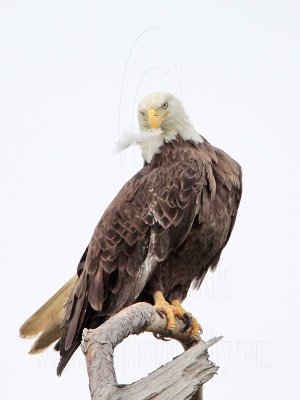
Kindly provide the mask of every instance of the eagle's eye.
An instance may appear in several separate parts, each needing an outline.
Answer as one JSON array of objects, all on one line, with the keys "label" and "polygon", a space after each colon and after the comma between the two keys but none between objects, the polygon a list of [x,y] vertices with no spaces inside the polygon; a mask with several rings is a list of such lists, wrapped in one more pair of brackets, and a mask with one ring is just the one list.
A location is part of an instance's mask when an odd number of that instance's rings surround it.
[{"label": "eagle's eye", "polygon": [[165,109],[169,108],[168,107],[168,103],[166,102],[162,104],[162,108]]},{"label": "eagle's eye", "polygon": [[140,115],[143,116],[145,116],[145,112],[141,111],[140,110]]}]

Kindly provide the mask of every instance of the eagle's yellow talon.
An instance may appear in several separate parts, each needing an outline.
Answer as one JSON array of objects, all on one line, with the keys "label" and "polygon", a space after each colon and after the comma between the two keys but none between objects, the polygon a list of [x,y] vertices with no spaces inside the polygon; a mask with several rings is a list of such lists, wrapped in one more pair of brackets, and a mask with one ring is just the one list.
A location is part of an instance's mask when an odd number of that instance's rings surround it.
[{"label": "eagle's yellow talon", "polygon": [[189,328],[188,332],[187,330],[188,335],[192,337],[192,338],[199,339],[199,335],[203,332],[203,330],[201,326],[195,317],[193,317],[191,313],[187,312],[182,306],[179,300],[174,300],[173,299],[172,304],[174,311],[174,315],[178,318],[183,320],[184,321],[186,320],[186,316],[189,316],[191,321]]},{"label": "eagle's yellow talon", "polygon": [[173,308],[165,299],[162,293],[163,292],[157,291],[154,295],[155,307],[157,310],[162,312],[166,315],[167,319],[167,330],[171,332],[174,330],[175,326],[175,317]]},{"label": "eagle's yellow talon", "polygon": [[166,315],[167,319],[167,330],[169,331],[173,331],[175,327],[175,317],[172,308],[169,303],[165,301],[166,302],[160,303],[155,305],[156,308],[161,311]]},{"label": "eagle's yellow talon", "polygon": [[187,312],[182,306],[179,300],[173,300],[170,305],[165,299],[161,291],[158,291],[154,293],[155,308],[160,312],[164,313],[167,318],[167,329],[170,333],[174,330],[175,326],[175,319],[177,318],[182,320],[186,323],[188,317],[191,321],[187,323],[187,327],[183,331],[187,330],[187,335],[195,339],[199,339],[199,336],[202,332],[202,328],[196,319],[192,314]]}]

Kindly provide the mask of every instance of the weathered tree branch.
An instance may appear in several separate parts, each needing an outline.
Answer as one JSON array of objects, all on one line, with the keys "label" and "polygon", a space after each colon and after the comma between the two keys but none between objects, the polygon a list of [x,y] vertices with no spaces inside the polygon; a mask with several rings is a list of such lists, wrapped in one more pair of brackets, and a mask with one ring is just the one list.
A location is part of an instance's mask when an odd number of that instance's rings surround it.
[{"label": "weathered tree branch", "polygon": [[[92,400],[118,400],[122,399],[147,400],[153,399],[158,400],[184,400],[189,399],[198,400],[202,399],[202,385],[214,376],[218,368],[208,358],[207,349],[221,339],[221,337],[212,339],[206,342],[191,343],[187,334],[182,332],[183,322],[177,319],[175,328],[171,336],[166,330],[167,320],[156,311],[154,307],[147,303],[137,303],[121,311],[95,330],[89,330],[85,329],[83,333],[82,348],[86,358]],[[118,385],[116,378],[113,361],[113,352],[115,347],[131,334],[138,334],[142,332],[151,332],[166,337],[171,337],[181,342],[186,351],[172,361],[161,367],[146,377],[134,383],[127,385]]]}]

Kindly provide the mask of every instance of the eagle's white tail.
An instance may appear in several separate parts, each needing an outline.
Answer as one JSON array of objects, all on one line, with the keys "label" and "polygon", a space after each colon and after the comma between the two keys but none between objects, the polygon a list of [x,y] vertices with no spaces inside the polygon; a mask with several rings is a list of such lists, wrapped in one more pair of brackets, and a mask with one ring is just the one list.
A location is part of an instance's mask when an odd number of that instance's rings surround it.
[{"label": "eagle's white tail", "polygon": [[20,336],[23,338],[32,338],[38,336],[29,353],[31,354],[35,354],[43,351],[56,340],[60,338],[61,334],[60,330],[65,314],[65,306],[69,298],[77,280],[77,275],[73,277],[59,290],[41,307],[29,318],[25,322],[20,329]]}]

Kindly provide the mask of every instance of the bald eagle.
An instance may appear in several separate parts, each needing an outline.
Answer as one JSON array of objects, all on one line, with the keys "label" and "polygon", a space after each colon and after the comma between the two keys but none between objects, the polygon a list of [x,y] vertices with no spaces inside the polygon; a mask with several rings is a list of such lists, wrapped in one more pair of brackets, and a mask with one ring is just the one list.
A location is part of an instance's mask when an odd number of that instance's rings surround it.
[{"label": "bald eagle", "polygon": [[193,339],[198,336],[201,328],[197,320],[184,310],[181,303],[185,298],[192,283],[199,288],[208,270],[216,268],[222,251],[229,239],[235,222],[242,191],[241,170],[239,164],[223,151],[213,146],[196,131],[189,119],[180,101],[173,94],[160,92],[149,95],[140,102],[138,108],[139,134],[121,141],[120,150],[134,143],[139,144],[144,160],[144,167],[125,184],[106,210],[98,224],[77,268],[77,274],[45,304],[24,323],[20,330],[21,337],[32,337],[39,335],[30,352],[37,353],[56,341],[55,349],[60,351],[61,356],[57,371],[59,376],[80,342],[83,329],[97,327],[123,308],[139,301],[148,301],[167,316],[169,332],[175,328],[175,317],[181,318],[187,323],[188,333]]}]

